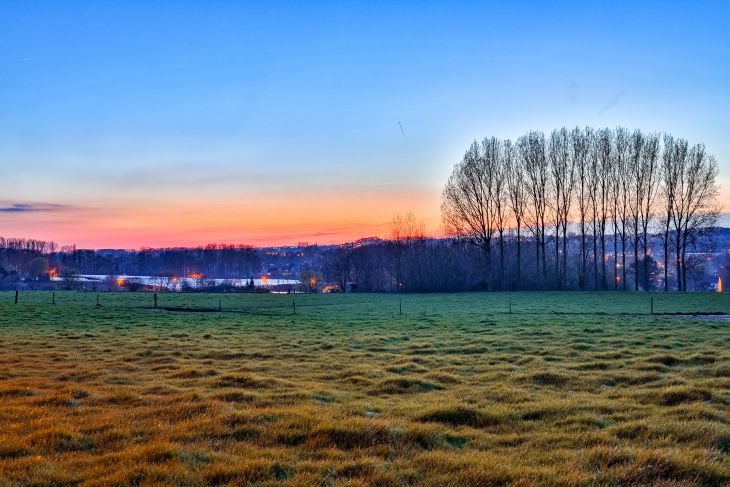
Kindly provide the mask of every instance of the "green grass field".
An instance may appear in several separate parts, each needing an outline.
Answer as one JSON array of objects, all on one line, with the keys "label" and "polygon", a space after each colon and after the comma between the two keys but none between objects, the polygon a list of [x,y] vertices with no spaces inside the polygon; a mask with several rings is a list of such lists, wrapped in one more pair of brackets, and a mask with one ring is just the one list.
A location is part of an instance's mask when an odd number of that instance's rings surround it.
[{"label": "green grass field", "polygon": [[211,484],[332,485],[730,485],[730,324],[718,316],[691,316],[695,313],[730,313],[730,296],[719,294],[559,293],[408,295],[260,295],[160,294],[159,307],[173,309],[206,309],[202,312],[153,309],[151,294],[111,293],[94,294],[57,292],[54,306],[49,292],[21,293],[19,305],[13,304],[14,293],[0,293],[0,485],[207,485]]}]

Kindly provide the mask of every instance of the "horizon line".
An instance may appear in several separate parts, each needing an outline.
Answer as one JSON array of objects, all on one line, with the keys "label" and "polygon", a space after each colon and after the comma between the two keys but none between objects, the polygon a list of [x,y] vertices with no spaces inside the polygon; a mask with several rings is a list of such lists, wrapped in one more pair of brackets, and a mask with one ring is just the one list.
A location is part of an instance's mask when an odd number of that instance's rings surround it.
[{"label": "horizon line", "polygon": [[[297,248],[316,247],[328,247],[341,246],[368,241],[379,241],[388,242],[394,239],[374,235],[351,240],[332,243],[322,243],[302,241],[295,245],[278,244],[266,245],[259,245],[242,243],[208,242],[204,244],[168,246],[142,246],[134,248],[130,247],[78,247],[74,244],[62,245],[53,240],[47,240],[24,237],[4,237],[0,234],[0,239],[9,240],[35,241],[56,244],[59,249],[65,247],[74,247],[74,250],[103,251],[118,251],[135,252],[161,250],[191,250],[204,248],[211,245],[231,247],[237,249]],[[446,240],[459,238],[454,236],[430,234],[412,238],[419,238],[425,240]],[[730,230],[730,220],[722,224],[718,224],[711,227],[717,230]],[[506,237],[515,236],[510,232],[515,229],[511,226],[505,234]],[[569,237],[581,236],[575,232],[568,232]],[[529,241],[529,234],[521,237]],[[658,235],[662,232],[655,232],[650,235]],[[730,219],[730,213],[724,214]],[[497,237],[494,237],[496,247]],[[606,237],[612,235],[607,233]]]}]

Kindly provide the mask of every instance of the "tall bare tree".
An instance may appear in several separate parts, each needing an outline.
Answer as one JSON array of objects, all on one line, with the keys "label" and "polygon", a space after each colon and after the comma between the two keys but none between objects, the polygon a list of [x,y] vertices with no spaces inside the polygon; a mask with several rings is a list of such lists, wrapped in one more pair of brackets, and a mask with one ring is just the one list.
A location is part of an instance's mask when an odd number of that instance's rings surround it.
[{"label": "tall bare tree", "polygon": [[[565,286],[567,263],[567,229],[572,201],[573,187],[575,180],[575,166],[570,154],[571,147],[569,134],[566,128],[562,128],[551,133],[548,149],[550,167],[552,175],[551,182],[554,204],[555,226],[555,251],[557,288],[561,289]],[[562,233],[562,246],[560,239]]]},{"label": "tall bare tree", "polygon": [[590,204],[589,185],[589,178],[590,168],[588,160],[589,143],[591,134],[587,128],[585,132],[577,127],[571,131],[571,158],[576,178],[575,187],[575,194],[578,211],[578,221],[580,236],[580,256],[578,268],[578,284],[580,289],[584,290],[586,286],[587,262],[587,249],[586,245],[587,229],[587,222]]},{"label": "tall bare tree", "polygon": [[484,282],[488,283],[491,270],[491,259],[492,241],[494,236],[495,220],[492,203],[492,194],[493,182],[490,178],[493,174],[488,171],[479,145],[475,140],[461,161],[457,163],[443,191],[441,208],[443,224],[447,234],[465,241],[480,248],[485,263],[484,274]]},{"label": "tall bare tree", "polygon": [[611,204],[612,174],[612,161],[611,157],[612,147],[612,132],[608,129],[602,129],[597,132],[596,148],[597,154],[597,174],[593,177],[596,177],[598,182],[598,195],[596,196],[599,200],[598,209],[598,215],[599,235],[601,250],[600,254],[601,266],[601,289],[607,289],[606,250],[606,232],[607,224],[612,205]]},{"label": "tall bare tree", "polygon": [[649,249],[649,227],[654,216],[655,210],[655,202],[660,184],[660,165],[659,161],[660,139],[658,134],[650,134],[645,136],[641,156],[641,166],[643,190],[639,216],[641,231],[641,244],[643,249],[644,279],[644,291],[650,290],[648,257]]},{"label": "tall bare tree", "polygon": [[664,144],[662,156],[661,177],[661,195],[662,213],[661,218],[663,230],[663,250],[664,286],[665,291],[669,291],[669,247],[671,239],[671,229],[672,225],[676,220],[674,217],[675,205],[675,201],[679,176],[678,169],[681,165],[680,160],[686,157],[686,148],[687,144],[680,140],[676,141],[672,136],[664,134]]},{"label": "tall bare tree", "polygon": [[[615,226],[614,239],[614,249],[616,249],[616,234],[620,240],[621,244],[621,288],[626,291],[626,260],[627,228],[629,217],[629,203],[631,188],[630,157],[630,136],[627,130],[621,126],[615,130],[613,158],[615,184],[614,205],[614,222]],[[614,283],[616,289],[619,278],[617,270],[616,254],[614,250],[614,261],[615,271]]]},{"label": "tall bare tree", "polygon": [[599,290],[599,270],[598,266],[599,258],[599,251],[598,246],[600,230],[601,206],[601,196],[600,189],[602,185],[602,173],[600,165],[598,134],[594,131],[589,131],[588,136],[589,179],[588,177],[589,196],[591,215],[592,243],[593,257],[593,272],[594,290]]},{"label": "tall bare tree", "polygon": [[687,291],[687,249],[688,243],[693,241],[701,229],[706,228],[715,224],[719,210],[716,204],[716,198],[719,191],[716,182],[718,168],[715,159],[707,154],[704,145],[698,144],[687,150],[686,141],[682,141],[681,147],[673,161],[677,166],[675,170],[677,177],[677,189],[675,193],[672,220],[675,234],[676,266],[678,289],[682,291]]},{"label": "tall bare tree", "polygon": [[484,153],[485,161],[487,165],[487,170],[492,173],[490,179],[492,184],[491,195],[491,204],[493,208],[494,219],[497,233],[499,252],[499,286],[501,290],[505,290],[505,246],[504,235],[507,225],[508,194],[504,143],[494,137],[483,140]]},{"label": "tall bare tree", "polygon": [[510,140],[506,140],[503,146],[504,154],[505,170],[509,199],[509,203],[514,221],[516,232],[516,286],[519,290],[523,287],[521,278],[522,274],[521,231],[524,221],[527,203],[527,190],[525,184],[525,180],[524,159],[515,153],[515,149]]},{"label": "tall bare tree", "polygon": [[538,280],[538,287],[543,288],[546,282],[546,225],[547,203],[549,183],[549,170],[545,150],[545,138],[542,132],[532,131],[519,139],[517,144],[525,172],[525,179],[529,202],[526,222],[536,241],[536,269]]},{"label": "tall bare tree", "polygon": [[645,139],[641,131],[635,130],[630,137],[629,146],[630,154],[627,168],[629,183],[629,202],[630,224],[631,237],[634,256],[634,290],[639,291],[639,247],[640,233],[639,228],[641,211],[644,198],[644,192],[646,189],[645,180],[646,174],[643,167],[644,141]]}]

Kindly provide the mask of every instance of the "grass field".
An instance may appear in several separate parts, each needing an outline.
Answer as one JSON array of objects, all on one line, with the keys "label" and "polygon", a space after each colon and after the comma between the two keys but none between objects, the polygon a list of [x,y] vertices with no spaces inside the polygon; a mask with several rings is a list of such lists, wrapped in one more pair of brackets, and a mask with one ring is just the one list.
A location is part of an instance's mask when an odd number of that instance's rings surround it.
[{"label": "grass field", "polygon": [[650,295],[627,293],[553,293],[402,295],[402,316],[397,295],[295,295],[296,315],[289,295],[160,294],[159,306],[173,309],[206,308],[205,313],[152,309],[151,294],[103,293],[97,308],[95,294],[57,292],[54,306],[49,293],[22,293],[16,306],[11,293],[0,293],[0,485],[205,485],[209,484],[334,485],[730,485],[730,322],[668,313],[730,313],[730,296],[715,294],[653,294],[655,315],[650,315]]}]

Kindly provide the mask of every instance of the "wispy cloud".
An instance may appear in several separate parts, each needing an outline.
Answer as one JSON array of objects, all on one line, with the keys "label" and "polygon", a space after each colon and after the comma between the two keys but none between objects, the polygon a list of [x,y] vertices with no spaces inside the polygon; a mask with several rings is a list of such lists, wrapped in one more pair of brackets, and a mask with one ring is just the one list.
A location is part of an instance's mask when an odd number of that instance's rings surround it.
[{"label": "wispy cloud", "polygon": [[613,108],[620,104],[622,98],[629,92],[626,90],[622,90],[611,97],[605,105],[600,109],[599,114],[600,115]]},{"label": "wispy cloud", "polygon": [[579,84],[576,82],[571,82],[566,88],[567,97],[569,105],[575,105],[576,102],[581,90]]},{"label": "wispy cloud", "polygon": [[0,207],[0,212],[5,213],[15,213],[38,212],[53,212],[68,209],[69,207],[65,205],[42,203],[15,203],[7,204]]}]

